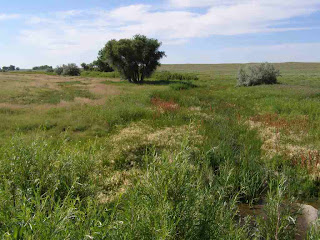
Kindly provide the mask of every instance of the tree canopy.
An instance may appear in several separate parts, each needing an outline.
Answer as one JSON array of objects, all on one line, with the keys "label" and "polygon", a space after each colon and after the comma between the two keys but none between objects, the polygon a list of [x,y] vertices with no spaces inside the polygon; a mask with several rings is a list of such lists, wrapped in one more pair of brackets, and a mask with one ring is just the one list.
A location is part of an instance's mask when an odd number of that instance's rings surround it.
[{"label": "tree canopy", "polygon": [[96,60],[89,64],[83,63],[81,65],[82,69],[86,71],[91,71],[108,72],[113,72],[114,70],[108,63],[101,54],[102,50],[98,52],[100,53],[99,54],[97,60]]},{"label": "tree canopy", "polygon": [[16,69],[17,68],[13,65],[8,66],[10,67],[4,66],[2,67],[2,71],[15,71]]},{"label": "tree canopy", "polygon": [[109,63],[111,67],[119,71],[121,75],[129,81],[136,83],[144,81],[145,78],[150,76],[156,69],[160,64],[159,60],[165,56],[165,52],[159,50],[161,43],[157,40],[148,38],[142,35],[136,35],[131,39],[110,40],[105,46],[99,53],[99,58]]},{"label": "tree canopy", "polygon": [[44,70],[53,69],[53,67],[51,66],[45,65],[41,65],[43,66],[36,66],[31,69],[36,70]]},{"label": "tree canopy", "polygon": [[99,51],[97,60],[93,61],[93,66],[95,66],[98,71],[105,72],[111,72],[115,70],[109,65],[107,58],[106,60],[106,54],[104,54],[105,50],[104,48]]}]

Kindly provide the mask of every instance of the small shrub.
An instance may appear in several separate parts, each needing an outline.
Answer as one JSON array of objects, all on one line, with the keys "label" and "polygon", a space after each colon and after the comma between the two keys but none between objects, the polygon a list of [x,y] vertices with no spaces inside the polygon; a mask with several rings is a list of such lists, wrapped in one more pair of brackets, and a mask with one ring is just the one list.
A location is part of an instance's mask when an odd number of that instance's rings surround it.
[{"label": "small shrub", "polygon": [[57,75],[70,76],[78,76],[80,75],[80,71],[79,67],[75,64],[71,63],[71,64],[59,66],[57,66],[56,70],[55,68],[55,72]]},{"label": "small shrub", "polygon": [[63,70],[62,75],[67,76],[78,76],[80,75],[80,71],[79,67],[75,64],[71,63],[73,64],[63,65]]},{"label": "small shrub", "polygon": [[45,70],[47,74],[48,73],[53,73],[54,72],[53,68],[49,68]]},{"label": "small shrub", "polygon": [[265,84],[276,84],[277,82],[277,77],[280,76],[280,72],[273,66],[275,65],[266,62],[266,63],[257,64],[251,65],[247,65],[240,67],[237,78],[238,80],[238,86],[251,86]]},{"label": "small shrub", "polygon": [[57,75],[61,75],[63,71],[63,67],[61,66],[57,66],[54,71]]},{"label": "small shrub", "polygon": [[296,223],[297,217],[299,213],[299,209],[294,206],[294,198],[288,198],[288,196],[286,179],[283,175],[278,178],[271,179],[269,186],[269,190],[267,195],[266,204],[264,207],[264,211],[265,217],[260,217],[256,220],[258,220],[258,239],[295,239]]},{"label": "small shrub", "polygon": [[158,72],[153,75],[153,77],[157,80],[167,81],[178,80],[197,80],[199,79],[197,75],[193,73],[174,73],[167,71],[161,71],[163,72]]}]

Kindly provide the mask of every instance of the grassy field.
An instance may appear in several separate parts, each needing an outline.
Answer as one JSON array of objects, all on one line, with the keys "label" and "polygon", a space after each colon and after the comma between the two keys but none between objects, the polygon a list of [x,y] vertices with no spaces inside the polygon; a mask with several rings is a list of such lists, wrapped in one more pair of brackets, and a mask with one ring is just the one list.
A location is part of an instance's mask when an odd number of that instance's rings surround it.
[{"label": "grassy field", "polygon": [[[195,81],[164,81],[157,79],[149,79],[142,85],[131,84],[116,78],[93,77],[89,74],[79,77],[63,77],[40,74],[0,73],[0,234],[3,239],[301,239],[319,239],[320,235],[316,225],[306,233],[300,230],[296,220],[299,214],[297,203],[310,203],[317,207],[320,190],[320,63],[286,63],[276,65],[281,71],[280,84],[266,86],[236,87],[236,75],[240,64],[202,65],[164,65],[158,70],[163,71],[196,73],[200,79]],[[263,206],[263,214],[252,215],[243,210],[243,206],[251,208],[258,205]]]}]

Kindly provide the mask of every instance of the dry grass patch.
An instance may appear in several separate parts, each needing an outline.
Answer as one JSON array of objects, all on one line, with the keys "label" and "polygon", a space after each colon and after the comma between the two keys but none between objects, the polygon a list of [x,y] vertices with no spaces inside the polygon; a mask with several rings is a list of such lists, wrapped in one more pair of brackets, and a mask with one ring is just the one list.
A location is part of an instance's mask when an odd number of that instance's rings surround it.
[{"label": "dry grass patch", "polygon": [[103,177],[105,178],[101,179],[103,187],[103,191],[99,192],[97,196],[98,201],[103,204],[111,202],[117,199],[124,193],[132,186],[132,180],[133,178],[141,173],[142,172],[137,169],[131,169],[127,171],[114,171],[111,175],[106,173],[106,176],[110,176],[108,177]]},{"label": "dry grass patch", "polygon": [[[257,129],[264,142],[261,148],[267,158],[272,158],[278,155],[284,156],[290,160],[293,165],[299,166],[307,169],[311,176],[315,178],[320,178],[320,155],[319,151],[312,146],[304,146],[294,145],[286,142],[287,137],[283,136],[283,135],[279,130],[279,125],[284,126],[290,128],[286,121],[282,121],[268,125],[262,122],[249,120],[247,123],[251,129]],[[299,137],[290,132],[292,138],[299,139]]]},{"label": "dry grass patch", "polygon": [[110,96],[120,95],[122,93],[118,86],[101,84],[101,79],[93,78],[68,77],[33,74],[0,74],[0,107],[11,109],[29,109],[44,110],[54,108],[67,107],[77,105],[103,105]]},{"label": "dry grass patch", "polygon": [[[202,119],[209,120],[213,120],[214,118],[213,113],[209,114],[204,112],[203,113],[201,107],[197,107],[193,106],[191,107],[188,108],[188,109],[190,113],[190,114],[195,115],[201,118]],[[212,108],[211,111],[212,112],[213,112]]]},{"label": "dry grass patch", "polygon": [[285,132],[286,133],[290,134],[292,131],[297,132],[307,132],[309,127],[309,123],[308,116],[305,116],[297,117],[294,119],[289,120],[279,117],[280,116],[276,114],[272,114],[268,113],[270,114],[263,114],[254,116],[249,119],[254,122],[259,122],[263,124],[264,126],[269,127],[275,128],[280,131],[280,130]]},{"label": "dry grass patch", "polygon": [[[110,174],[103,174],[103,176],[109,176],[101,180],[103,187],[103,191],[98,194],[98,198],[100,202],[104,203],[112,201],[116,199],[124,193],[132,184],[132,179],[142,173],[140,168],[144,163],[144,158],[145,154],[155,154],[159,151],[164,150],[174,151],[180,148],[184,140],[188,139],[192,147],[193,143],[198,143],[203,141],[203,137],[198,133],[198,129],[195,124],[185,125],[177,127],[168,127],[156,130],[149,126],[139,123],[134,123],[123,129],[117,134],[113,136],[109,139],[111,146],[106,156],[107,156],[109,163],[105,171]],[[193,150],[197,150],[195,147]]]},{"label": "dry grass patch", "polygon": [[198,129],[195,124],[185,125],[178,127],[168,127],[161,129],[156,130],[149,126],[147,126],[141,123],[134,123],[127,127],[123,129],[116,135],[111,138],[110,141],[112,144],[112,149],[109,155],[111,158],[111,163],[117,164],[120,160],[121,166],[126,165],[129,167],[133,167],[140,164],[141,158],[147,150],[166,149],[178,149],[181,145],[184,140],[187,139],[192,143],[198,143],[203,141],[203,137],[198,133]]}]

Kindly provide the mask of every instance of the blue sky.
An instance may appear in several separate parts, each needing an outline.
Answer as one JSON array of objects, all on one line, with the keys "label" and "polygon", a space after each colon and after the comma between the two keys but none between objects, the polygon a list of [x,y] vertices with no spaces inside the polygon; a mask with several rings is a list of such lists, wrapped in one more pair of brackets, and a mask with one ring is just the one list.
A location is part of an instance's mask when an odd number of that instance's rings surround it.
[{"label": "blue sky", "polygon": [[211,0],[104,0],[35,0],[23,1],[11,0],[1,4],[0,15],[0,66],[13,64],[22,68],[28,68],[38,65],[48,64],[54,66],[65,63],[73,63],[90,62],[96,58],[98,50],[110,39],[128,38],[138,33],[159,39],[163,44],[162,49],[166,51],[167,58],[163,59],[162,63],[213,63],[258,62],[266,61],[275,62],[297,61],[312,62],[320,62],[320,0],[314,0]]}]

